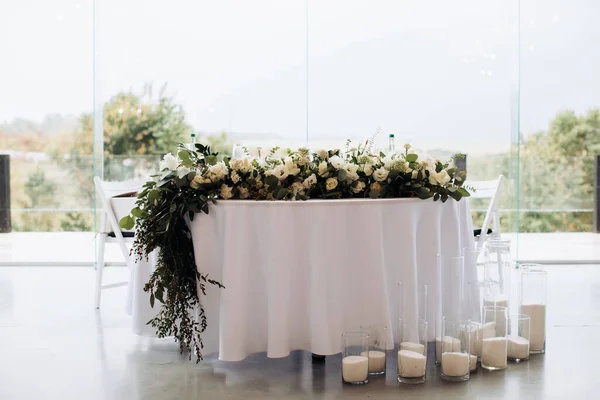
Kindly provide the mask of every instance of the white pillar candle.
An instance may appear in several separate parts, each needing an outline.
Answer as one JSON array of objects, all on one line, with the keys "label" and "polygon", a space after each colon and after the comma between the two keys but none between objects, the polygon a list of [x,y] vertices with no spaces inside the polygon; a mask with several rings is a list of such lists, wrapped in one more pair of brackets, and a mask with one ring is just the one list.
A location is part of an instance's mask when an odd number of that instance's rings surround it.
[{"label": "white pillar candle", "polygon": [[475,355],[470,355],[470,371],[472,371],[476,370],[477,366],[477,361],[478,357]]},{"label": "white pillar candle", "polygon": [[470,361],[470,355],[466,353],[454,352],[444,352],[442,355],[442,373],[449,377],[458,377],[466,375],[469,373]]},{"label": "white pillar candle", "polygon": [[543,351],[545,348],[545,344],[546,306],[542,304],[525,304],[521,306],[521,313],[530,316],[530,351]]},{"label": "white pillar candle", "polygon": [[441,362],[442,352],[461,352],[461,343],[459,339],[448,336],[444,336],[442,341],[442,338],[436,338],[436,360]]},{"label": "white pillar candle", "polygon": [[343,358],[342,363],[342,368],[343,380],[346,382],[364,382],[368,378],[369,361],[368,357],[362,356],[348,356]]},{"label": "white pillar candle", "polygon": [[507,341],[506,337],[495,337],[483,339],[482,344],[482,364],[492,367],[497,368],[505,368],[507,364]]},{"label": "white pillar candle", "polygon": [[426,367],[426,357],[421,353],[409,350],[400,350],[398,353],[398,373],[401,377],[408,378],[414,378],[421,377],[425,375]]},{"label": "white pillar candle", "polygon": [[[478,338],[480,335],[481,324],[474,322],[472,322],[470,326],[469,332],[470,336],[468,341],[469,343],[469,348],[470,354],[474,354],[477,355],[477,346]],[[466,337],[466,332],[465,335]]]},{"label": "white pillar candle", "polygon": [[475,350],[474,354],[481,358],[482,354],[482,342],[483,338],[488,338],[496,336],[496,322],[489,322],[482,325],[480,329],[476,333]]},{"label": "white pillar candle", "polygon": [[529,341],[525,338],[518,336],[507,336],[507,355],[509,358],[520,359],[526,359],[529,355]]},{"label": "white pillar candle", "polygon": [[365,356],[368,357],[369,365],[368,369],[369,373],[373,373],[385,371],[386,363],[386,353],[382,351],[371,350],[371,351],[361,353],[361,356]]},{"label": "white pillar candle", "polygon": [[416,352],[422,354],[426,354],[425,351],[425,346],[419,343],[409,342],[401,342],[400,345],[400,350],[408,350]]}]

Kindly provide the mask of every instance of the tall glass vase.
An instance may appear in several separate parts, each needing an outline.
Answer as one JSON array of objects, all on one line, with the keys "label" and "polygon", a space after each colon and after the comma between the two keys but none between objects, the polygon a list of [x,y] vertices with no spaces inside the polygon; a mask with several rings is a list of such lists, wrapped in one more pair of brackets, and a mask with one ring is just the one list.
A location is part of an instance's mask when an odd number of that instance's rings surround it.
[{"label": "tall glass vase", "polygon": [[544,353],[546,348],[546,318],[547,274],[542,265],[530,264],[521,265],[520,313],[530,316],[530,353],[535,354]]}]

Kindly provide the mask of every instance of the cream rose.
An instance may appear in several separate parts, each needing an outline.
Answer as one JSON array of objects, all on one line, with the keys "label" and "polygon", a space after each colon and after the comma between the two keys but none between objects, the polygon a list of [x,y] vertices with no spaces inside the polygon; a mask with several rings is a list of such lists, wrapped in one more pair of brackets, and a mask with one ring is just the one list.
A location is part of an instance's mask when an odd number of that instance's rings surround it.
[{"label": "cream rose", "polygon": [[239,188],[238,186],[239,194],[241,199],[245,199],[249,197],[249,190],[246,188],[242,186],[240,186]]},{"label": "cream rose", "polygon": [[221,198],[225,199],[225,200],[229,199],[233,197],[232,188],[224,184],[221,186],[220,193]]},{"label": "cream rose", "polygon": [[328,177],[329,175],[328,169],[328,165],[326,161],[322,161],[319,165],[318,170],[318,174],[322,177]]},{"label": "cream rose", "polygon": [[359,181],[355,184],[357,185],[351,188],[351,189],[353,192],[354,193],[359,193],[365,189],[366,185],[364,182],[360,181]]},{"label": "cream rose", "polygon": [[338,182],[337,178],[333,177],[326,179],[326,190],[329,191],[330,191],[336,188],[338,184]]},{"label": "cream rose", "polygon": [[324,150],[320,150],[317,152],[317,156],[321,159],[326,160],[328,157],[328,151]]},{"label": "cream rose", "polygon": [[237,171],[234,170],[231,174],[231,178],[234,184],[238,184],[236,183],[240,182],[241,178],[237,172]]}]

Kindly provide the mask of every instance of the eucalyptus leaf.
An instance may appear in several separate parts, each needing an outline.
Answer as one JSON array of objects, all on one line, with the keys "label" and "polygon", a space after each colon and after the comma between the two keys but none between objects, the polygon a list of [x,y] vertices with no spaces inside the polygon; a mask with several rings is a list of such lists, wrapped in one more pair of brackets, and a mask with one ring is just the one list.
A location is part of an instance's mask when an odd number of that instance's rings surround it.
[{"label": "eucalyptus leaf", "polygon": [[141,213],[142,215],[142,210],[138,207],[134,207],[131,211],[131,215],[136,218],[140,217]]},{"label": "eucalyptus leaf", "polygon": [[150,304],[152,308],[154,308],[155,298],[154,294],[151,294],[150,297]]},{"label": "eucalyptus leaf", "polygon": [[414,191],[417,196],[418,197],[422,199],[427,199],[431,197],[432,196],[430,192],[427,188],[423,187],[418,187]]},{"label": "eucalyptus leaf", "polygon": [[135,222],[133,218],[131,216],[127,215],[120,220],[119,224],[121,228],[125,230],[130,230],[134,228]]},{"label": "eucalyptus leaf", "polygon": [[458,194],[459,192],[462,196],[463,197],[470,197],[470,193],[465,189],[461,187],[461,188],[458,189]]},{"label": "eucalyptus leaf", "polygon": [[270,175],[265,178],[265,184],[266,184],[271,188],[273,189],[279,186],[279,180],[276,176],[272,175]]},{"label": "eucalyptus leaf", "polygon": [[207,155],[206,157],[205,155],[205,162],[209,165],[215,165],[217,162],[218,161],[216,156],[211,155]]},{"label": "eucalyptus leaf", "polygon": [[380,193],[380,191],[376,189],[369,191],[369,197],[372,199],[377,199],[379,197]]},{"label": "eucalyptus leaf", "polygon": [[405,157],[407,162],[411,163],[416,162],[418,158],[418,155],[416,154],[407,154]]},{"label": "eucalyptus leaf", "polygon": [[347,177],[347,171],[343,169],[340,169],[338,172],[338,173],[337,177],[339,181],[345,181]]},{"label": "eucalyptus leaf", "polygon": [[277,200],[280,200],[284,198],[288,193],[287,189],[284,188],[280,188],[277,192],[276,197]]}]

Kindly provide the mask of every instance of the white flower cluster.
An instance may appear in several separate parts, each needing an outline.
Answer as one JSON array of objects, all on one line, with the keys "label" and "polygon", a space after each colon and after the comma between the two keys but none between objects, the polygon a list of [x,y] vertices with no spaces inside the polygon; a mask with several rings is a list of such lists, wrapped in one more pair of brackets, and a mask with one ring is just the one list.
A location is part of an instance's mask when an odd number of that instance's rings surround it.
[{"label": "white flower cluster", "polygon": [[[424,194],[418,188],[439,186],[445,189],[462,181],[454,180],[453,170],[449,163],[442,163],[429,156],[418,156],[409,145],[404,145],[404,151],[381,156],[370,154],[366,148],[339,150],[318,150],[312,153],[305,149],[292,150],[275,148],[265,157],[252,158],[244,157],[217,162],[215,158],[208,164],[191,165],[186,156],[184,162],[171,153],[167,154],[160,163],[161,172],[172,172],[180,179],[187,177],[193,190],[203,185],[223,199],[238,198],[286,198],[291,199],[312,197],[316,195],[326,197],[348,197],[363,196],[375,198],[393,193],[405,193],[422,196],[444,193],[435,188]],[[416,185],[414,191],[410,192],[412,183]],[[390,192],[385,188],[395,185]]]}]

